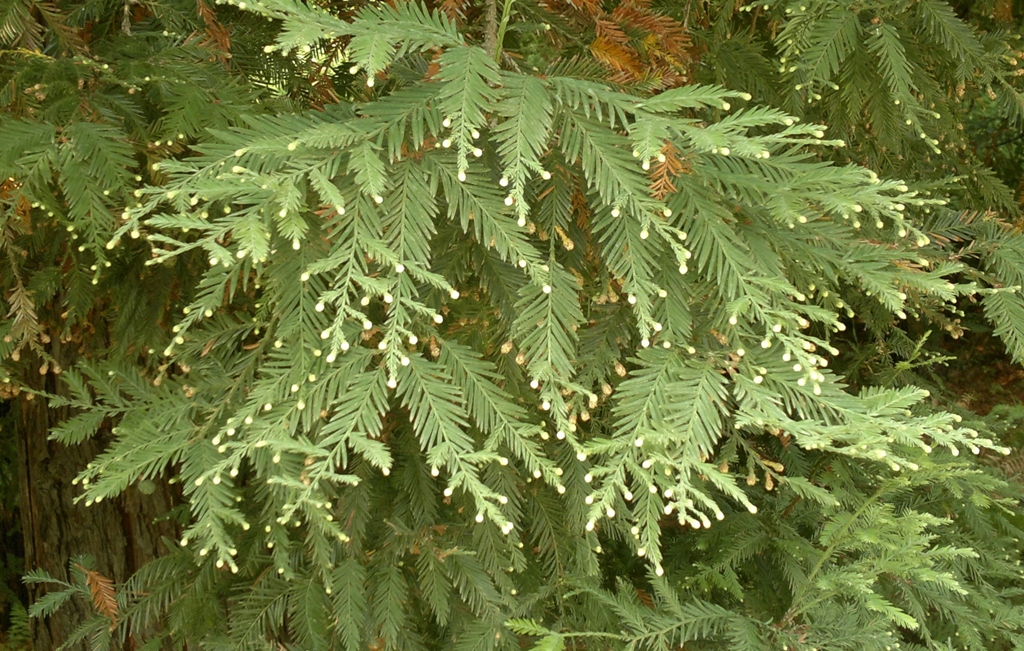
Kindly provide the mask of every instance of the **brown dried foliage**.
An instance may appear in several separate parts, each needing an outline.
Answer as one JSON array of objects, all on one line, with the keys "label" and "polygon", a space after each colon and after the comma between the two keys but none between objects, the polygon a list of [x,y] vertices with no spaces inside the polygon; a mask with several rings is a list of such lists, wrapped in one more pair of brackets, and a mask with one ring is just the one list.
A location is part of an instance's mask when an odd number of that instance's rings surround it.
[{"label": "brown dried foliage", "polygon": [[594,58],[608,69],[611,80],[623,84],[643,83],[654,89],[667,89],[685,84],[690,78],[688,67],[693,63],[692,44],[685,26],[673,18],[660,13],[650,7],[650,0],[625,0],[607,12],[599,0],[543,0],[543,7],[567,21],[573,31],[595,34],[588,48]]},{"label": "brown dried foliage", "polygon": [[665,156],[665,160],[657,162],[652,169],[650,175],[651,180],[650,187],[652,195],[660,201],[677,190],[672,179],[688,171],[688,166],[679,158],[680,152],[672,143],[666,143],[662,148],[661,153]]},{"label": "brown dried foliage", "polygon": [[97,571],[87,569],[81,565],[77,565],[78,569],[84,573],[86,582],[91,594],[94,608],[99,612],[111,620],[111,630],[116,627],[118,620],[118,607],[116,599],[116,590],[112,580]]},{"label": "brown dried foliage", "polygon": [[212,8],[201,0],[197,0],[197,13],[206,25],[205,36],[199,41],[199,45],[221,53],[219,58],[225,61],[230,55],[231,46],[230,33],[217,19],[215,13]]},{"label": "brown dried foliage", "polygon": [[451,20],[460,26],[465,24],[467,13],[472,7],[471,3],[467,0],[442,0],[437,6],[438,10],[442,12]]},{"label": "brown dried foliage", "polygon": [[997,0],[994,9],[993,16],[996,20],[1007,23],[1013,23],[1013,0]]},{"label": "brown dried foliage", "polygon": [[[20,358],[20,351],[27,345],[38,352],[42,352],[41,342],[45,336],[45,329],[40,323],[32,293],[23,282],[21,266],[26,253],[14,243],[17,237],[31,232],[30,207],[26,200],[19,196],[14,212],[20,219],[8,219],[0,229],[0,251],[6,255],[14,285],[7,297],[7,301],[10,307],[7,317],[13,325],[5,338],[5,343],[16,342],[10,357],[16,361]],[[0,198],[8,198],[20,185],[10,178],[0,183]]]}]

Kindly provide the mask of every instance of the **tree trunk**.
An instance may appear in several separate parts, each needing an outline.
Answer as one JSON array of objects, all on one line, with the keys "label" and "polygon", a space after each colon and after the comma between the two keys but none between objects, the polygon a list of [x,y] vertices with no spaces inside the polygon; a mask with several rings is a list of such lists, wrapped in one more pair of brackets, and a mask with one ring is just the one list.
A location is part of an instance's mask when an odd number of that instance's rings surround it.
[{"label": "tree trunk", "polygon": [[[94,439],[75,446],[65,446],[47,439],[50,429],[68,415],[48,408],[44,399],[22,392],[18,401],[17,429],[20,490],[20,509],[23,526],[26,569],[44,569],[55,577],[67,579],[70,559],[78,555],[91,555],[99,572],[117,582],[126,580],[145,563],[165,551],[161,536],[177,537],[174,524],[167,520],[157,523],[155,519],[169,511],[175,498],[161,481],[152,495],[145,495],[135,488],[127,490],[121,497],[87,507],[72,501],[82,492],[70,482],[101,449],[102,444]],[[37,651],[48,651],[60,646],[91,611],[87,603],[75,603],[44,620],[34,620],[32,624],[33,648]],[[36,380],[40,388],[45,384],[48,391],[55,391],[56,379],[51,373]],[[46,586],[30,586],[30,598],[34,601],[46,593]]]}]

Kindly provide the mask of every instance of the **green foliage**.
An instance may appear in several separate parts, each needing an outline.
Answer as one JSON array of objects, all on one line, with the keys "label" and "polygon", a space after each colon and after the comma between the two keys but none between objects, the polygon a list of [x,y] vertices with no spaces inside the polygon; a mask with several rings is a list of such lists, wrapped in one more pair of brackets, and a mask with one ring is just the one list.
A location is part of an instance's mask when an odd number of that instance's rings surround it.
[{"label": "green foliage", "polygon": [[15,603],[11,609],[11,623],[6,633],[7,640],[12,646],[16,647],[26,645],[31,641],[30,624],[30,618],[28,610],[19,603]]},{"label": "green foliage", "polygon": [[[156,480],[179,485],[187,523],[166,554],[114,589],[82,560],[66,583],[33,571],[26,580],[51,587],[31,608],[41,618],[77,598],[97,610],[68,641],[220,649],[697,649],[1010,649],[1022,646],[1017,488],[966,456],[1008,454],[999,429],[966,422],[923,388],[931,363],[922,328],[957,330],[958,301],[977,301],[1014,358],[1024,360],[1024,237],[1015,229],[1013,196],[971,156],[928,133],[957,135],[957,86],[997,87],[1018,120],[1007,38],[980,34],[938,0],[862,7],[827,1],[727,10],[714,2],[692,18],[716,78],[670,88],[646,79],[610,78],[569,59],[588,36],[560,29],[544,44],[527,37],[539,15],[560,26],[556,6],[506,7],[509,38],[489,45],[487,16],[412,2],[346,8],[273,0],[217,8],[143,4],[139,16],[89,4],[3,11],[3,80],[12,88],[0,126],[11,139],[0,155],[8,309],[3,354],[13,384],[36,372],[59,374],[61,390],[36,394],[73,414],[51,433],[64,446],[97,437],[104,449],[71,481],[84,508]],[[620,54],[655,48],[683,3],[655,15],[625,2],[611,15],[648,27],[652,42],[625,37]],[[748,87],[729,50],[755,52],[753,68],[780,71]],[[510,55],[517,41],[549,57],[550,68],[533,71]],[[58,12],[62,28],[43,25],[48,11]]]}]

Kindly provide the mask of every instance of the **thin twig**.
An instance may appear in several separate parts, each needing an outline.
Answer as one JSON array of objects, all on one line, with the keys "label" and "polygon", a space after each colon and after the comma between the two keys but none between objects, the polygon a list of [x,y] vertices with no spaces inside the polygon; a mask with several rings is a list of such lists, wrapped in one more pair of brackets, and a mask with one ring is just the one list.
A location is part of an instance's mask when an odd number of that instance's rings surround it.
[{"label": "thin twig", "polygon": [[500,23],[496,36],[495,49],[493,53],[494,59],[496,63],[500,64],[502,57],[502,50],[504,38],[510,17],[513,0],[505,0]]},{"label": "thin twig", "polygon": [[484,48],[490,57],[495,57],[497,54],[497,0],[486,0],[485,23],[486,29],[484,39]]}]

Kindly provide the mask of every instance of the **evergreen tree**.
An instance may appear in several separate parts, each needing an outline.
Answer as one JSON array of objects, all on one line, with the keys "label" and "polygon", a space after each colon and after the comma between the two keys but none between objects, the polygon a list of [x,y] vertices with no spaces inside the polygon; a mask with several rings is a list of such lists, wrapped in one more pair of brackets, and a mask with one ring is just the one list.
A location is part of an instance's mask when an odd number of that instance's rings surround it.
[{"label": "evergreen tree", "polygon": [[970,151],[961,132],[970,100],[989,101],[1009,120],[1020,120],[1015,37],[978,31],[943,1],[654,4],[650,2],[320,3],[260,0],[220,4],[3,1],[2,171],[7,319],[2,323],[5,380],[24,411],[43,402],[64,419],[51,433],[60,444],[98,450],[70,481],[83,508],[155,493],[172,503],[159,556],[128,577],[78,557],[66,577],[32,570],[26,580],[49,590],[32,608],[43,619],[74,603],[92,610],[66,644],[187,648],[402,649],[1011,649],[1023,646],[1016,488],[968,457],[1009,453],[985,423],[918,385],[925,328],[960,333],[961,303],[977,301],[1014,358],[1024,361],[1024,247],[1012,192]]}]

